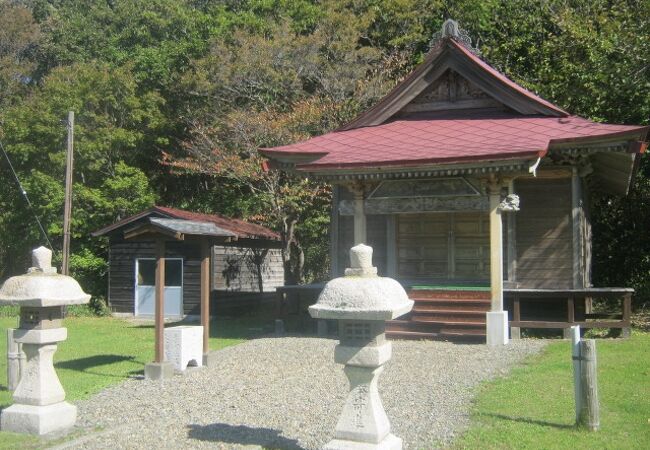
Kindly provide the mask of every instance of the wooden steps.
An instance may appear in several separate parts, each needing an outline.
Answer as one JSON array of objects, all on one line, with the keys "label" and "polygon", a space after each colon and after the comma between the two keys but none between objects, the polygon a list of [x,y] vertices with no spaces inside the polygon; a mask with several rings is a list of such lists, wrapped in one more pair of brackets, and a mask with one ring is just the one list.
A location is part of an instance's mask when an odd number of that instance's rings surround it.
[{"label": "wooden steps", "polygon": [[484,342],[486,322],[485,314],[490,308],[490,293],[484,291],[456,290],[452,291],[442,290],[412,290],[408,292],[409,296],[415,303],[411,313],[387,323],[387,337],[395,339],[426,339],[467,340]]}]

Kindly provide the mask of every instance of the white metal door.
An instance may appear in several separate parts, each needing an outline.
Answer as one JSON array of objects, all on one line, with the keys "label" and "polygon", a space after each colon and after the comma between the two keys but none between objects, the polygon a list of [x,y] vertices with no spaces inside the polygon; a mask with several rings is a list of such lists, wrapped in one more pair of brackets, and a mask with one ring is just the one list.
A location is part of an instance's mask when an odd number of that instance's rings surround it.
[{"label": "white metal door", "polygon": [[[141,258],[136,260],[135,295],[135,315],[140,316],[153,316],[155,312],[155,274],[156,260],[152,258]],[[164,317],[178,317],[183,315],[183,259],[179,258],[165,258]]]}]

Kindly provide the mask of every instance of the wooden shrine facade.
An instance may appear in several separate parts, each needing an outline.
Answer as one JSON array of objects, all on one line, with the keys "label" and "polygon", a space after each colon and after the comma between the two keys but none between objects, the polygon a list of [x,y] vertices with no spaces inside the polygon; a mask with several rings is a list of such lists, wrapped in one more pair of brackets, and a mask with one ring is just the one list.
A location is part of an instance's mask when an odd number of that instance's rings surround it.
[{"label": "wooden shrine facade", "polygon": [[[597,195],[626,195],[647,144],[648,127],[597,123],[571,114],[521,87],[482,60],[456,22],[448,19],[422,63],[378,103],[338,130],[295,144],[260,150],[278,169],[291,171],[334,184],[331,224],[332,277],[341,275],[347,264],[349,247],[362,242],[374,247],[374,260],[381,274],[396,278],[406,286],[416,303],[410,317],[393,323],[392,336],[417,337],[472,335],[487,338],[488,345],[507,343],[507,321],[512,322],[515,297],[519,316],[515,323],[543,320],[556,324],[553,301],[527,307],[553,292],[572,292],[570,303],[588,301],[574,290],[591,290],[591,208]],[[559,306],[563,327],[576,321],[578,307],[569,315],[565,304]],[[595,295],[628,297],[629,291],[591,292]],[[517,290],[537,290],[540,295],[515,296]],[[629,326],[629,315],[622,314],[622,326]]]}]

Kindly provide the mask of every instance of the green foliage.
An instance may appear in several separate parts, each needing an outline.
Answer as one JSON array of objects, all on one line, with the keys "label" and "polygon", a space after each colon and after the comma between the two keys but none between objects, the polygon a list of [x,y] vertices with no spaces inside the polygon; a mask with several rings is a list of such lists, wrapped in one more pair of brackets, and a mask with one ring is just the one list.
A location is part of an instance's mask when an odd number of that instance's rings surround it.
[{"label": "green foliage", "polygon": [[[292,281],[326,277],[329,187],[263,171],[257,148],[285,144],[335,129],[378,100],[423,58],[431,38],[448,16],[457,19],[478,45],[485,59],[515,80],[571,112],[597,120],[619,123],[648,123],[650,75],[646,56],[650,50],[650,2],[633,0],[550,0],[539,2],[528,0],[219,0],[154,0],[145,4],[135,0],[26,0],[19,2],[0,0],[0,133],[36,210],[52,237],[55,249],[61,248],[65,131],[60,122],[71,108],[77,113],[73,239],[73,269],[92,293],[104,295],[106,242],[89,237],[89,232],[156,202],[253,220],[275,228],[284,235],[286,264]],[[594,212],[594,282],[637,287],[637,302],[649,301],[650,245],[641,229],[647,224],[650,165],[646,157],[628,198],[600,198]],[[14,181],[0,185],[0,234],[13,237],[0,242],[0,278],[24,270],[29,248],[43,241]],[[0,167],[3,179],[12,180],[4,160]]]},{"label": "green foliage", "polygon": [[[94,295],[105,292],[102,279],[106,264],[100,253],[103,243],[89,237],[89,233],[112,221],[151,205],[155,198],[147,176],[136,165],[149,165],[154,158],[139,151],[165,141],[156,134],[164,120],[160,110],[163,100],[153,93],[143,95],[136,93],[136,85],[128,71],[100,65],[79,64],[56,69],[21,103],[7,112],[2,130],[5,146],[24,186],[55,247],[61,249],[65,161],[65,127],[62,123],[70,109],[76,110],[74,184],[72,229],[73,241],[71,264],[72,273],[85,281],[84,288]],[[3,210],[13,213],[0,215],[0,228],[4,235],[16,237],[6,243],[5,259],[1,264],[4,276],[24,272],[31,247],[44,242],[15,183],[4,183],[0,188],[0,204]]]},{"label": "green foliage", "polygon": [[35,63],[30,57],[30,52],[39,41],[40,29],[29,9],[4,0],[0,0],[0,119],[2,118],[3,112],[6,107],[18,101],[28,89],[28,85],[35,67]]}]

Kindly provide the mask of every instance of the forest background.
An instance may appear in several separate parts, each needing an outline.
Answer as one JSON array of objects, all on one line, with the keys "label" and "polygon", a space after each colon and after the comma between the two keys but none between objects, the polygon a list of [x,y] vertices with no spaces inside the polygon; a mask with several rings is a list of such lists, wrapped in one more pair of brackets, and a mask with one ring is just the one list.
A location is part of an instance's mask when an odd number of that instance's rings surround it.
[{"label": "forest background", "polygon": [[[59,261],[61,256],[67,110],[76,112],[71,272],[92,295],[102,298],[106,291],[107,241],[90,237],[90,232],[155,204],[238,217],[269,226],[282,234],[288,283],[322,280],[328,275],[328,232],[331,187],[267,170],[255,149],[289,143],[334,129],[377,101],[422,59],[431,38],[447,17],[457,19],[479,48],[483,58],[516,81],[570,112],[601,122],[648,125],[650,114],[650,1],[646,0],[320,0],[0,0],[0,137],[34,209],[29,208],[4,156],[0,157],[0,280],[26,270],[30,248],[46,243],[31,214],[41,218]],[[650,161],[646,154],[627,198],[599,197],[594,228],[594,281],[596,286],[629,286],[637,289],[636,306],[650,301]]]}]

